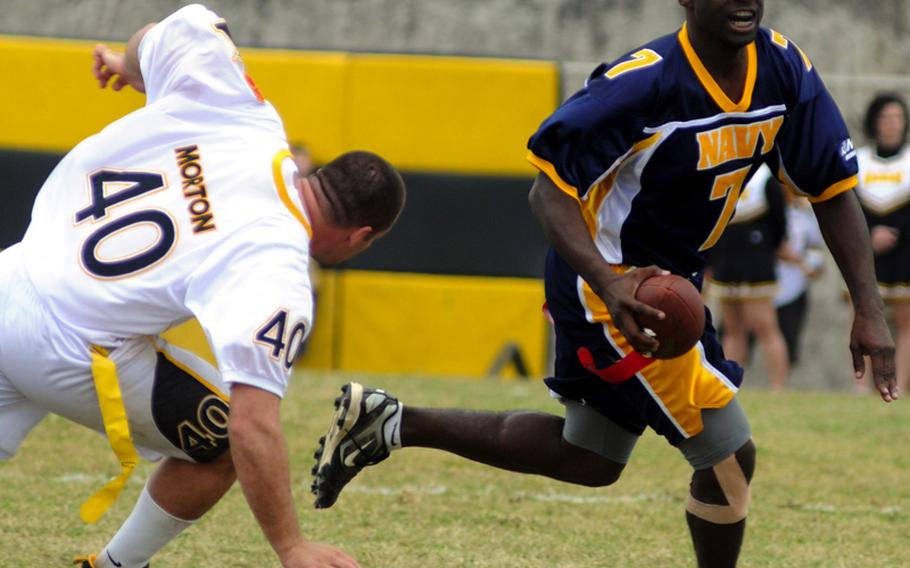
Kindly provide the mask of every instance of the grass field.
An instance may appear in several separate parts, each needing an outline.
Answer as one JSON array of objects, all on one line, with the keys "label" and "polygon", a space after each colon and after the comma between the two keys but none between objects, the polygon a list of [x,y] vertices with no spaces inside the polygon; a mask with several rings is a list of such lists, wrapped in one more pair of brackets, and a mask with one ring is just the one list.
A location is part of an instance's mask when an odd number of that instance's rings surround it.
[{"label": "grass field", "polygon": [[[318,512],[310,508],[309,471],[316,440],[328,422],[332,401],[343,381],[353,379],[384,386],[410,404],[496,409],[526,408],[560,412],[540,383],[359,377],[308,373],[297,375],[283,409],[303,531],[312,538],[342,545],[366,567],[661,567],[694,566],[683,513],[690,470],[678,453],[652,434],[643,437],[624,476],[614,487],[594,490],[495,470],[434,451],[408,449],[358,476],[333,509]],[[748,533],[740,567],[910,567],[910,411],[905,400],[889,406],[869,397],[795,392],[777,395],[748,389],[740,396],[751,419],[759,454]],[[79,503],[119,469],[103,437],[51,416],[31,434],[14,460],[0,464],[0,566],[65,566],[75,553],[98,551],[127,514],[152,466],[142,463],[125,493],[98,526],[85,526],[78,520]],[[152,563],[158,567],[278,566],[236,487],[203,521],[171,544]]]}]

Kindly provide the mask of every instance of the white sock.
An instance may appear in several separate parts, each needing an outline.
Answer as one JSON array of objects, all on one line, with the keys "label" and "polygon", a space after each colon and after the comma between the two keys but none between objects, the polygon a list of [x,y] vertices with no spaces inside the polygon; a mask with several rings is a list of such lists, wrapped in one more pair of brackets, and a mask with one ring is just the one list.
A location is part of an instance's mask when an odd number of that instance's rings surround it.
[{"label": "white sock", "polygon": [[383,425],[383,437],[386,442],[386,446],[390,451],[402,448],[400,432],[400,427],[403,409],[403,403],[399,402],[395,414],[388,418]]},{"label": "white sock", "polygon": [[144,568],[154,554],[195,522],[179,519],[164,511],[151,497],[146,486],[143,490],[131,514],[105,548],[99,553],[95,564],[97,568]]}]

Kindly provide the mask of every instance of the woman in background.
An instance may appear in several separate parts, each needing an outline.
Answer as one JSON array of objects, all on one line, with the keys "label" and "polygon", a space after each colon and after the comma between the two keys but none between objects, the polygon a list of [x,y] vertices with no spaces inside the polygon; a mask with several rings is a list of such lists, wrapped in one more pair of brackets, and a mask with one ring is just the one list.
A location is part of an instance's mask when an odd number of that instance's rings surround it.
[{"label": "woman in background", "polygon": [[865,115],[864,130],[871,144],[858,150],[859,182],[857,193],[866,215],[871,234],[877,280],[882,298],[891,309],[896,329],[896,370],[899,388],[907,390],[910,379],[910,150],[907,146],[908,120],[907,103],[898,95],[889,93],[876,96],[870,104]]},{"label": "woman in background", "polygon": [[725,232],[711,252],[709,261],[712,273],[710,291],[720,301],[720,318],[723,350],[727,358],[744,365],[748,359],[750,334],[754,335],[763,353],[772,390],[779,391],[784,388],[790,370],[786,344],[779,327],[773,299],[777,292],[776,269],[777,253],[786,234],[786,221],[784,199],[780,184],[775,180],[767,166],[762,166],[751,179],[737,205],[735,214]]}]

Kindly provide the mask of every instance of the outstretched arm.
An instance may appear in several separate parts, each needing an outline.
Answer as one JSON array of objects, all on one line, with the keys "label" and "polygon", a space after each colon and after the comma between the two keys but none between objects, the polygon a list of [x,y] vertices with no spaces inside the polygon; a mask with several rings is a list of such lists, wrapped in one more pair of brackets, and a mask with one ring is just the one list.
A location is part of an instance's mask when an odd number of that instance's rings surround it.
[{"label": "outstretched arm", "polygon": [[649,277],[666,272],[654,266],[639,269],[622,274],[615,273],[597,249],[582,216],[578,201],[563,192],[544,174],[538,174],[529,196],[531,208],[541,225],[550,243],[562,257],[591,287],[598,296],[603,299],[615,324],[636,351],[644,354],[652,352],[658,348],[657,340],[645,334],[634,318],[635,314],[648,315],[662,319],[663,313],[635,299],[635,293],[640,283]]},{"label": "outstretched arm", "polygon": [[125,52],[117,52],[102,44],[96,45],[93,52],[93,73],[101,88],[105,88],[113,77],[114,79],[110,86],[115,91],[121,90],[124,86],[129,85],[139,92],[145,93],[145,87],[139,63],[138,52],[139,45],[143,37],[156,24],[150,23],[133,34],[128,43]]},{"label": "outstretched arm", "polygon": [[232,387],[229,426],[231,450],[239,482],[250,507],[264,533],[285,567],[290,568],[330,567],[337,568],[357,568],[356,562],[336,548],[308,541],[301,535],[290,486],[289,464],[279,414],[280,399],[270,392],[244,384],[236,384]]},{"label": "outstretched arm", "polygon": [[846,282],[855,311],[850,344],[856,377],[861,379],[865,372],[864,354],[870,357],[875,386],[884,401],[890,402],[898,398],[895,374],[895,347],[884,317],[883,304],[877,288],[873,262],[872,247],[866,222],[855,194],[851,191],[842,193],[832,199],[813,205],[824,238]]}]

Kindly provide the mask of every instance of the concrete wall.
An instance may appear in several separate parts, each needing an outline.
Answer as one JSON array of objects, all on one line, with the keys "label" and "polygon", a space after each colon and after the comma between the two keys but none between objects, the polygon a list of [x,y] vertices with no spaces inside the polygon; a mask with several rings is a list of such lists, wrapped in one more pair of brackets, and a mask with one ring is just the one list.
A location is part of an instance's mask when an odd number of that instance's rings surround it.
[{"label": "concrete wall", "polygon": [[[207,4],[227,18],[236,42],[242,46],[461,54],[552,59],[564,62],[563,91],[571,94],[596,62],[616,57],[651,38],[674,30],[682,20],[682,11],[674,0],[210,0]],[[863,141],[858,125],[865,104],[878,89],[897,90],[910,96],[910,3],[906,0],[767,0],[765,23],[796,40],[814,61],[841,107],[858,141]],[[125,40],[131,32],[148,21],[159,19],[187,1],[167,0],[31,0],[27,2],[0,0],[0,33]],[[850,388],[851,372],[848,354],[849,309],[842,299],[843,286],[833,264],[815,288],[803,365],[794,375],[793,385]],[[764,377],[759,366],[750,380],[761,383]]]}]

